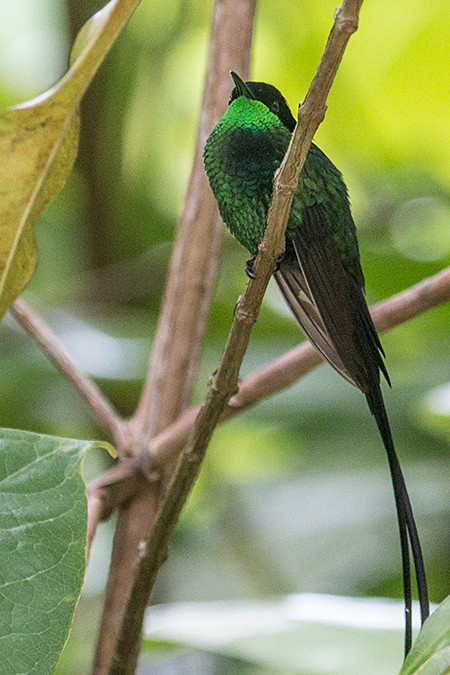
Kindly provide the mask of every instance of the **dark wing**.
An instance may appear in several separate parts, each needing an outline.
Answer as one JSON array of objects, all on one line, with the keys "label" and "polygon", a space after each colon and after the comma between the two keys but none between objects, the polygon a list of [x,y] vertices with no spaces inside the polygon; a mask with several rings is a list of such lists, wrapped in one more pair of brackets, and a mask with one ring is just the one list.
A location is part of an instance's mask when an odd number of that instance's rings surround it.
[{"label": "dark wing", "polygon": [[302,329],[325,359],[346,379],[366,393],[370,392],[374,384],[379,382],[379,370],[389,380],[382,356],[382,349],[365,300],[362,289],[350,273],[344,268],[329,224],[327,211],[320,203],[303,209],[302,224],[294,234],[289,233],[286,244],[286,251],[275,274],[276,280],[284,297]]},{"label": "dark wing", "polygon": [[325,360],[329,362],[336,371],[352,384],[356,385],[336,352],[331,339],[325,327],[301,268],[291,241],[287,240],[285,254],[276,271],[274,277],[285,300],[303,331]]}]

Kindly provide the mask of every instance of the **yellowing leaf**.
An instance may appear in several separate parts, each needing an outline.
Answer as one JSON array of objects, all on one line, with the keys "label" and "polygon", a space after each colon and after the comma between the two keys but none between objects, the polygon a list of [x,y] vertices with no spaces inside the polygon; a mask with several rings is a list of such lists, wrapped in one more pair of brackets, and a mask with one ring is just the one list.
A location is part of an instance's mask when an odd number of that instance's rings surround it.
[{"label": "yellowing leaf", "polygon": [[72,65],[64,77],[51,89],[39,97],[10,109],[0,115],[0,319],[12,302],[23,290],[32,276],[36,266],[37,256],[34,232],[34,222],[44,208],[63,187],[70,173],[77,153],[79,121],[78,105],[83,95],[105,56],[138,4],[141,0],[112,0],[85,24],[76,41],[71,60]]}]

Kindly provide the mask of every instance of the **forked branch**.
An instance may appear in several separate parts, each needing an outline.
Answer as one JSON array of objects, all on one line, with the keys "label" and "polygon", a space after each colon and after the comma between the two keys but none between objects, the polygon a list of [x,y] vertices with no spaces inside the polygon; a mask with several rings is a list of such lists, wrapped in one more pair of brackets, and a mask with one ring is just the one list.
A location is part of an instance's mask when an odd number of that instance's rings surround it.
[{"label": "forked branch", "polygon": [[[336,15],[336,19],[318,70],[308,93],[288,150],[274,182],[274,192],[268,216],[266,231],[255,261],[254,270],[257,277],[248,282],[243,295],[238,301],[232,325],[218,370],[211,380],[207,398],[197,417],[188,443],[159,512],[153,532],[137,567],[135,579],[123,623],[111,675],[126,675],[134,672],[136,645],[140,639],[144,614],[157,573],[165,557],[168,543],[191,487],[197,475],[211,436],[230,398],[237,389],[240,366],[247,347],[253,325],[257,318],[265,291],[279,255],[283,252],[285,233],[295,186],[314,134],[322,119],[327,97],[350,35],[349,26],[356,31],[359,9],[363,0],[345,0]],[[283,181],[290,176],[296,176],[289,190],[283,189]]]},{"label": "forked branch", "polygon": [[[304,375],[322,362],[321,357],[307,340],[260,369],[240,382],[238,392],[232,396],[221,417],[220,423],[270,396],[292,385]],[[387,331],[428,311],[450,300],[450,267],[371,307],[371,312],[378,332]],[[117,490],[117,472],[104,474],[91,488],[92,509],[99,521],[109,517],[111,511],[120,504],[120,499],[127,499],[136,492],[137,473],[141,474],[142,466],[135,463],[122,466],[121,479],[121,494]],[[157,471],[158,467],[178,456],[188,440],[201,406],[196,406],[188,410],[179,417],[177,421],[153,439],[149,448],[153,470]],[[95,516],[91,521],[95,527]]]}]

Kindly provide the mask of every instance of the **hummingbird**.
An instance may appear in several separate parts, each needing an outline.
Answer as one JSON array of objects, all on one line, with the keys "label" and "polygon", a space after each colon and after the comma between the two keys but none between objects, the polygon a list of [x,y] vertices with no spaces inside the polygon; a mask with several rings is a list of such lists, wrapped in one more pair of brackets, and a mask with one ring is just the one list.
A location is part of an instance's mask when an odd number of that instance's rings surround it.
[{"label": "hummingbird", "polygon": [[[380,384],[380,374],[391,384],[383,358],[384,353],[365,299],[365,287],[355,226],[351,212],[347,188],[340,172],[322,151],[312,142],[293,199],[285,236],[285,251],[279,260],[273,276],[286,302],[302,330],[322,356],[340,375],[363,392],[375,420],[387,454],[394,492],[400,536],[405,607],[405,656],[410,651],[412,640],[412,601],[410,551],[411,547],[423,624],[429,613],[428,593],[422,552],[410,501],[394,445]],[[227,110],[208,137],[204,151],[205,169],[223,221],[234,237],[252,254],[246,265],[247,276],[254,278],[253,263],[264,234],[273,187],[273,178],[287,150],[296,122],[283,95],[274,86],[261,82],[243,81],[236,73],[231,72],[234,84]]]}]

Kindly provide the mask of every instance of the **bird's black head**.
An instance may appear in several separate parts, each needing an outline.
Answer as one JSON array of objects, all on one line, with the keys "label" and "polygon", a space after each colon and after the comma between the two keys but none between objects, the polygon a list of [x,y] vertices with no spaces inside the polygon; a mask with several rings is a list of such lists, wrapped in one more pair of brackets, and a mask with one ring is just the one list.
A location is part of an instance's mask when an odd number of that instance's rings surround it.
[{"label": "bird's black head", "polygon": [[296,124],[296,121],[291,112],[285,99],[277,88],[271,85],[261,82],[255,82],[249,81],[244,83],[235,72],[230,72],[235,84],[235,86],[232,91],[229,103],[241,96],[257,100],[265,104],[280,120],[292,133]]}]

